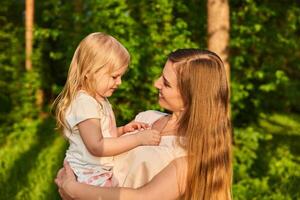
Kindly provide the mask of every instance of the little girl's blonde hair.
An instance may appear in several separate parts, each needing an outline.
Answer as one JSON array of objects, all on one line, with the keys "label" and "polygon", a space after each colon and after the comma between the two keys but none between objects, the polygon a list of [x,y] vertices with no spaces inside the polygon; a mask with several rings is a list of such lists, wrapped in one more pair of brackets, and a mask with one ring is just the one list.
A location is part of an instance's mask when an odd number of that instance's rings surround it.
[{"label": "little girl's blonde hair", "polygon": [[65,114],[66,110],[73,100],[75,98],[76,92],[82,89],[86,90],[91,96],[95,97],[96,93],[95,92],[94,80],[93,76],[87,76],[94,74],[101,69],[108,66],[108,72],[112,72],[112,71],[117,69],[128,65],[130,61],[130,56],[128,52],[124,46],[113,37],[104,33],[97,32],[90,34],[83,39],[78,46],[73,56],[68,73],[67,80],[65,85],[62,91],[54,101],[55,113],[57,124],[58,129],[68,128],[68,127],[65,121]]}]

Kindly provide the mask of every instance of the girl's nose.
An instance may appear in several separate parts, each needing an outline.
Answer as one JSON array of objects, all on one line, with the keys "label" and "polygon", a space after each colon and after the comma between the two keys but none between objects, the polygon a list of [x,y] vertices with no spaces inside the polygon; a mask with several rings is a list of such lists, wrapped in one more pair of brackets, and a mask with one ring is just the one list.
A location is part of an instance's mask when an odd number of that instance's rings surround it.
[{"label": "girl's nose", "polygon": [[121,77],[120,77],[116,80],[116,84],[119,85],[122,83]]}]

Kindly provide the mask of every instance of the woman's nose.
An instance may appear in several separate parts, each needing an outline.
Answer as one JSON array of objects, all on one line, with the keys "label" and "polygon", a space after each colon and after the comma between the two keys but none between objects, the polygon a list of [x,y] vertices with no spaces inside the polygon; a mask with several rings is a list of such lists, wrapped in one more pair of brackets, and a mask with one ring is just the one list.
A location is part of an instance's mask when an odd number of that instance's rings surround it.
[{"label": "woman's nose", "polygon": [[160,81],[161,77],[159,77],[154,83],[154,87],[158,89],[162,88],[161,87]]}]

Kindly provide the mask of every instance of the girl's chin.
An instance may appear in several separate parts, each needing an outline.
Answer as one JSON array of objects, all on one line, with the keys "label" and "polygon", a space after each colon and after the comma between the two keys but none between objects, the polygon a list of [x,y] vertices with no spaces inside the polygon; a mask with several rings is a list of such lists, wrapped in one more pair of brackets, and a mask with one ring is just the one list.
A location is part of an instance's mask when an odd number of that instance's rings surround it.
[{"label": "girl's chin", "polygon": [[113,93],[107,93],[106,95],[105,93],[105,97],[111,97]]},{"label": "girl's chin", "polygon": [[111,89],[105,93],[105,97],[109,97],[112,96],[115,90],[113,89]]}]

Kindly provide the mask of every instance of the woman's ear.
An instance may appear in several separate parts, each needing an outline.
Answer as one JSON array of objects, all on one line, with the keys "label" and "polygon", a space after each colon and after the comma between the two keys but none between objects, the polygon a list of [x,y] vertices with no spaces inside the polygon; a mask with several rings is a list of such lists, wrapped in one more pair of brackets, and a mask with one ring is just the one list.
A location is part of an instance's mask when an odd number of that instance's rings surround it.
[{"label": "woman's ear", "polygon": [[181,110],[179,111],[184,111],[185,109],[185,107],[183,107],[179,109]]}]

